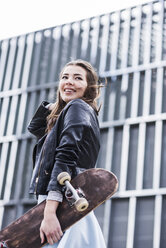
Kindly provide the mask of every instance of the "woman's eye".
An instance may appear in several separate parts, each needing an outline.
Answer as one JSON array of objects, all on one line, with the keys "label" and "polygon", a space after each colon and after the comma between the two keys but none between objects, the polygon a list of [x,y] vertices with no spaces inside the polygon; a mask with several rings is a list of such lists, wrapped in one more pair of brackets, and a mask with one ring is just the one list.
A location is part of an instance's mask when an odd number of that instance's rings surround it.
[{"label": "woman's eye", "polygon": [[62,76],[62,79],[68,79],[68,77],[66,76]]},{"label": "woman's eye", "polygon": [[82,80],[82,78],[81,77],[77,77],[74,79],[78,80]]}]

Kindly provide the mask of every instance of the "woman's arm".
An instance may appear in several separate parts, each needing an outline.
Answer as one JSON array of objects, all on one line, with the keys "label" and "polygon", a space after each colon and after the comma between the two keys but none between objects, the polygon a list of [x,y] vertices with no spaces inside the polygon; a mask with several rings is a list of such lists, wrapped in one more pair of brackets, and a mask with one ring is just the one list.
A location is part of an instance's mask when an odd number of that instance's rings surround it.
[{"label": "woman's arm", "polygon": [[55,157],[55,162],[52,170],[50,179],[49,183],[47,187],[47,191],[54,191],[58,189],[61,190],[57,182],[57,178],[58,174],[64,171],[68,172],[72,178],[76,176],[77,172],[76,168],[78,167],[88,169],[94,167],[95,165],[99,149],[99,129],[95,114],[91,107],[84,102],[80,100],[74,100],[69,106],[66,110],[61,117],[62,121],[60,122],[62,129],[60,133],[60,140],[56,148]]},{"label": "woman's arm", "polygon": [[54,200],[47,200],[44,212],[44,218],[41,224],[40,231],[41,244],[42,243],[44,243],[45,239],[45,235],[47,239],[47,242],[51,245],[54,243],[58,242],[61,238],[63,234],[59,221],[56,214],[57,207],[58,209],[59,202]]},{"label": "woman's arm", "polygon": [[46,119],[47,117],[50,113],[51,109],[51,105],[53,105],[45,101],[43,101],[40,105],[36,111],[29,124],[28,127],[27,126],[29,132],[30,132],[38,138],[40,138],[45,134],[46,126],[47,128],[47,123]]}]

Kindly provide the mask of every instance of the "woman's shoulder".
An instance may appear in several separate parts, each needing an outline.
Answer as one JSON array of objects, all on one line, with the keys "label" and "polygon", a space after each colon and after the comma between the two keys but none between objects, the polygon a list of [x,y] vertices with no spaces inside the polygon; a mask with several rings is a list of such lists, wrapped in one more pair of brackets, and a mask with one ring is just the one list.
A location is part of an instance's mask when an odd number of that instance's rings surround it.
[{"label": "woman's shoulder", "polygon": [[62,124],[61,121],[67,126],[68,125],[73,125],[77,124],[84,126],[92,128],[99,128],[99,125],[97,116],[95,112],[91,106],[83,100],[81,99],[73,99],[75,100],[71,100],[65,107],[61,113],[58,119],[59,121],[57,122],[58,124],[60,120],[60,126]]},{"label": "woman's shoulder", "polygon": [[85,124],[86,125],[90,125],[91,121],[91,120],[95,118],[95,114],[93,108],[83,100],[81,99],[73,99],[75,100],[71,100],[65,107],[63,111],[63,116],[64,116],[66,121],[73,122],[81,122]]},{"label": "woman's shoulder", "polygon": [[87,111],[91,111],[89,112],[93,111],[93,108],[87,103],[83,100],[79,98],[75,99],[74,99],[69,102],[69,103],[65,106],[69,108],[70,107],[77,109],[83,109]]}]

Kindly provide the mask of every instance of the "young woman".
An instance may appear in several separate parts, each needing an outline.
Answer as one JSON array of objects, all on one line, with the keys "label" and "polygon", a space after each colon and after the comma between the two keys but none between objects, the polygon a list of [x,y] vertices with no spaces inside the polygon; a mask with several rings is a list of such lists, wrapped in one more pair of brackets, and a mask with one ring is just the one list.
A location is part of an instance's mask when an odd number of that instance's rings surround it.
[{"label": "young woman", "polygon": [[100,146],[100,131],[97,117],[98,111],[96,100],[99,92],[98,77],[93,67],[88,62],[81,60],[68,62],[60,74],[60,79],[57,94],[57,99],[55,103],[51,104],[44,102],[40,105],[30,123],[28,129],[31,133],[38,137],[38,141],[33,152],[34,168],[30,188],[30,193],[36,194],[39,202],[47,198],[44,214],[44,218],[41,224],[40,231],[41,243],[43,243],[46,236],[48,244],[43,247],[74,248],[105,248],[105,242],[101,230],[93,211],[70,228],[63,234],[56,213],[59,204],[63,199],[62,188],[57,181],[57,177],[59,173],[66,171],[70,174],[72,178],[84,170],[95,167],[96,162]]}]

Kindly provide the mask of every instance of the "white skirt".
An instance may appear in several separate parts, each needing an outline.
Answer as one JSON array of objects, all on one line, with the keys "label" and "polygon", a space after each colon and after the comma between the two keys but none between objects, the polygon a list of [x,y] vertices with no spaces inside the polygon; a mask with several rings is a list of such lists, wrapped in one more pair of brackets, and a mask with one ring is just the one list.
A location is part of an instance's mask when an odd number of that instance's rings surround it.
[{"label": "white skirt", "polygon": [[[84,217],[68,229],[67,229],[59,242],[52,245],[47,244],[42,247],[47,248],[106,248],[106,246],[102,232],[98,222],[95,216],[93,211],[88,214],[88,215]],[[46,198],[46,196],[40,195],[38,200],[38,204]]]}]

